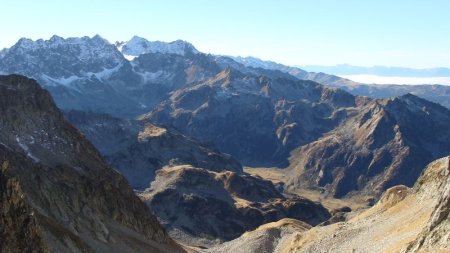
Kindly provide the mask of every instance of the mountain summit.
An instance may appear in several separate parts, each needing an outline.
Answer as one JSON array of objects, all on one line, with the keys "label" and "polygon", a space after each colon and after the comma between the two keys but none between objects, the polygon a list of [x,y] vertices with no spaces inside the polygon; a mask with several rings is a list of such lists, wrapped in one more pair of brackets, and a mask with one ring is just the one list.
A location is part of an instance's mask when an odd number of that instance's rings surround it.
[{"label": "mountain summit", "polygon": [[199,53],[192,44],[182,40],[177,40],[169,43],[158,41],[149,41],[146,39],[135,35],[132,39],[126,42],[116,42],[116,46],[118,50],[122,52],[127,59],[133,59],[141,54],[152,53],[172,54],[183,55],[183,56],[187,53]]}]

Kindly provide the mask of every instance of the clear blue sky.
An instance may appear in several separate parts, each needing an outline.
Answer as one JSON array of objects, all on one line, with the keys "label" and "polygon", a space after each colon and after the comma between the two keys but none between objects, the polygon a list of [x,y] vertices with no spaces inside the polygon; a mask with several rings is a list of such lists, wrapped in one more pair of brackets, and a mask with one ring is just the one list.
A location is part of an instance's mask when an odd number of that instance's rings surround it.
[{"label": "clear blue sky", "polygon": [[332,65],[342,63],[365,66],[380,65],[418,67],[450,67],[450,0],[317,0],[313,1],[289,0],[164,0],[157,1],[135,0],[120,1],[92,0],[65,1],[60,0],[1,0],[0,5],[1,10],[0,48],[9,47],[22,37],[49,39],[53,34],[68,37],[99,34],[110,41],[127,40],[136,34],[151,40],[172,41],[181,38],[192,43],[201,51],[220,54],[248,56],[250,55],[291,65]]}]

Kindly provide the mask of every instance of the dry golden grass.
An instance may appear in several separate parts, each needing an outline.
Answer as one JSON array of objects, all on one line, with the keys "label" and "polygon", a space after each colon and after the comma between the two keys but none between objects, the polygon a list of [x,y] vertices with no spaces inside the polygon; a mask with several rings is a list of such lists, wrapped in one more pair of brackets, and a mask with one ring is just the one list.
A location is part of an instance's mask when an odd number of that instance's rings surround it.
[{"label": "dry golden grass", "polygon": [[143,140],[149,137],[156,137],[161,136],[167,132],[168,131],[164,128],[158,127],[154,125],[148,124],[143,131],[139,132],[138,137],[139,140]]},{"label": "dry golden grass", "polygon": [[270,168],[266,168],[258,167],[260,168],[248,167],[244,167],[244,172],[248,173],[255,176],[259,176],[260,177],[271,181],[275,184],[281,182],[286,183],[288,179],[286,172],[282,169],[276,168],[274,167]]}]

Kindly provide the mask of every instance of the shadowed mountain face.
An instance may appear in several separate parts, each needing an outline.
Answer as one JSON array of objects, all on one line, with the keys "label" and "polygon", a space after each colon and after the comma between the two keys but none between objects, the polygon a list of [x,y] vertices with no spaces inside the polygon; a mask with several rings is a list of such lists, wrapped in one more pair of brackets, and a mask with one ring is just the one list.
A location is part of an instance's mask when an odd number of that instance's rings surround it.
[{"label": "shadowed mountain face", "polygon": [[105,164],[96,150],[79,131],[70,125],[56,107],[47,91],[41,89],[35,81],[21,76],[0,76],[0,152],[0,198],[1,202],[0,229],[2,241],[0,245],[2,252],[141,252],[172,252],[182,251],[169,237],[149,210],[135,195],[123,177]]},{"label": "shadowed mountain face", "polygon": [[209,147],[183,135],[176,130],[155,125],[136,120],[128,120],[116,118],[105,114],[88,113],[77,111],[71,111],[66,114],[67,119],[85,134],[102,154],[105,160],[117,168],[128,180],[133,188],[138,189],[146,189],[155,178],[155,172],[165,166],[173,166],[187,164],[197,167],[207,169],[213,171],[224,171],[224,170],[242,173],[242,167],[239,162],[229,155],[224,154],[213,148]]}]

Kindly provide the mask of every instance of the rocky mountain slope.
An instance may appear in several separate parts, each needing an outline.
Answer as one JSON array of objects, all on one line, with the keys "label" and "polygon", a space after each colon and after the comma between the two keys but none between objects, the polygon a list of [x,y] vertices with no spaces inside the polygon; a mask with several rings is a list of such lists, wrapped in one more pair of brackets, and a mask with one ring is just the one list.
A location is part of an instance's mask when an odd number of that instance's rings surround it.
[{"label": "rocky mountain slope", "polygon": [[62,114],[56,107],[48,92],[40,88],[36,81],[17,75],[0,76],[0,174],[0,198],[1,208],[0,222],[1,252],[8,252],[182,252],[181,248],[175,244],[146,206],[135,195],[123,177],[104,163],[98,152],[82,134],[65,120]]},{"label": "rocky mountain slope", "polygon": [[338,125],[345,115],[341,113],[337,113],[341,107],[355,107],[355,98],[349,94],[340,90],[325,87],[310,81],[302,81],[288,76],[276,75],[280,72],[263,76],[259,75],[246,74],[234,69],[227,68],[212,78],[200,84],[178,90],[151,112],[142,116],[141,119],[164,124],[172,125],[184,133],[204,141],[212,142],[221,150],[230,154],[247,164],[261,165],[286,164],[289,152],[300,145],[308,143],[316,139],[324,133]]},{"label": "rocky mountain slope", "polygon": [[386,191],[374,207],[356,214],[350,220],[329,225],[310,228],[302,223],[290,220],[283,220],[277,223],[267,224],[254,231],[245,234],[237,239],[204,251],[206,252],[219,252],[230,249],[234,252],[357,252],[365,253],[374,252],[447,252],[450,245],[448,234],[449,211],[448,207],[450,170],[449,157],[445,157],[430,163],[412,189],[405,186],[395,186]]},{"label": "rocky mountain slope", "polygon": [[183,135],[174,129],[162,127],[136,120],[130,120],[115,118],[106,114],[99,114],[90,112],[70,111],[65,114],[66,118],[75,126],[82,131],[100,152],[106,161],[118,169],[127,179],[133,188],[142,190],[148,188],[150,184],[155,178],[155,172],[165,166],[172,166],[188,164],[197,167],[219,172],[224,170],[241,173],[242,167],[239,162],[229,155],[224,154],[215,149]]},{"label": "rocky mountain slope", "polygon": [[400,184],[412,186],[427,163],[450,152],[450,111],[442,106],[427,101],[412,95],[403,95],[405,96],[381,100],[374,100],[360,106],[357,110],[352,109],[346,110],[349,117],[333,130],[317,140],[299,148],[291,154],[292,185],[300,187],[320,187],[327,193],[337,197],[342,197],[354,191],[368,193],[380,194],[389,187]]},{"label": "rocky mountain slope", "polygon": [[157,172],[156,177],[150,188],[139,194],[144,201],[148,203],[153,211],[167,228],[171,236],[187,244],[202,247],[209,246],[236,238],[245,232],[254,229],[263,224],[288,217],[297,219],[314,226],[329,219],[331,215],[322,205],[300,197],[287,198],[278,191],[271,182],[260,178],[251,176],[247,174],[228,171],[216,172],[200,168],[196,168],[190,165],[182,165],[178,166],[168,166]]},{"label": "rocky mountain slope", "polygon": [[343,197],[354,191],[361,193],[377,196],[386,189],[397,184],[412,186],[426,164],[450,151],[450,110],[412,95],[380,100],[353,96],[343,91],[325,87],[313,82],[277,76],[259,76],[243,73],[233,69],[227,69],[205,82],[179,90],[150,113],[144,115],[141,119],[174,126],[184,133],[204,141],[212,142],[221,150],[231,154],[247,165],[256,166],[284,166],[290,163],[291,175],[291,188],[314,188],[336,197]]}]

